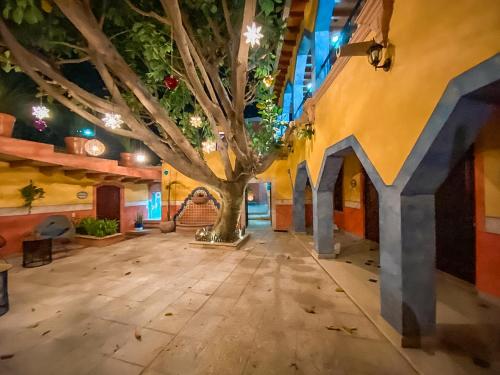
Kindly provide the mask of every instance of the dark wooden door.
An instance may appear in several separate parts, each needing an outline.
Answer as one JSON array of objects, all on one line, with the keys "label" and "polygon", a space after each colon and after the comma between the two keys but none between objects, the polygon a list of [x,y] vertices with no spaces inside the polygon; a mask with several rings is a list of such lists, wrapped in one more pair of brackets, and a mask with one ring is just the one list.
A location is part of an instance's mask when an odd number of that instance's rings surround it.
[{"label": "dark wooden door", "polygon": [[378,243],[379,241],[379,209],[378,194],[375,187],[366,173],[364,173],[364,195],[365,217],[365,238]]},{"label": "dark wooden door", "polygon": [[106,185],[97,188],[96,196],[96,215],[98,219],[113,219],[120,220],[120,188],[116,186]]},{"label": "dark wooden door", "polygon": [[475,283],[475,223],[474,180],[474,164],[473,151],[471,148],[452,170],[447,178],[435,194],[436,228],[436,267],[441,270],[471,283]]}]

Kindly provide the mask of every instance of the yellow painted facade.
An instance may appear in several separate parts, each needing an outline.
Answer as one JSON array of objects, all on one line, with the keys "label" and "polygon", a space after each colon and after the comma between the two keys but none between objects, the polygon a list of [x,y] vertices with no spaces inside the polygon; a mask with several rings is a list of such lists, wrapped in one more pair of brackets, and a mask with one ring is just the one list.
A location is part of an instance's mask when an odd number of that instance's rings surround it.
[{"label": "yellow painted facade", "polygon": [[344,201],[356,203],[361,203],[362,172],[361,165],[358,159],[355,155],[351,154],[344,157],[343,169],[344,173],[343,184],[343,191]]},{"label": "yellow painted facade", "polygon": [[497,116],[494,120],[488,124],[482,129],[479,137],[475,145],[475,153],[481,155],[483,161],[484,175],[484,189],[485,211],[485,216],[500,218],[500,116]]},{"label": "yellow painted facade", "polygon": [[[93,200],[93,185],[95,181],[85,178],[80,179],[80,180],[65,176],[63,172],[55,172],[51,174],[42,174],[37,168],[27,167],[12,168],[6,163],[0,162],[0,207],[5,208],[23,207],[24,202],[19,190],[30,183],[30,178],[35,185],[45,189],[45,197],[34,202],[33,207],[43,206],[60,205],[85,204],[92,204]],[[77,192],[85,192],[89,194],[86,199],[80,199],[77,196]]]},{"label": "yellow painted facade", "polygon": [[[368,63],[366,57],[352,57],[336,79],[317,102],[316,107],[315,136],[311,141],[295,143],[293,155],[289,158],[289,167],[294,175],[298,163],[306,159],[315,185],[316,184],[325,148],[351,135],[356,137],[386,184],[392,184],[450,80],[485,60],[498,53],[500,29],[500,2],[493,0],[485,0],[479,8],[474,0],[454,0],[452,8],[448,0],[438,0],[430,2],[416,0],[396,1],[389,34],[390,42],[395,45],[394,64],[389,73],[374,70]],[[315,8],[311,7],[307,19],[315,19]],[[304,25],[310,25],[312,21],[306,20]],[[426,26],[421,26],[425,18]]]},{"label": "yellow painted facade", "polygon": [[124,190],[124,197],[125,203],[136,202],[146,201],[150,199],[149,194],[149,189],[147,184],[126,184]]}]

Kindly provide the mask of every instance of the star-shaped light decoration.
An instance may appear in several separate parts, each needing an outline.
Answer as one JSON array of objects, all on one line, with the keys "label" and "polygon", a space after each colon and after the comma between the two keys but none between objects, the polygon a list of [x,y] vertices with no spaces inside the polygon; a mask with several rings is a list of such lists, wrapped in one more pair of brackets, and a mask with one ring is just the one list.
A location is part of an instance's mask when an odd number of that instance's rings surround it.
[{"label": "star-shaped light decoration", "polygon": [[203,142],[202,141],[202,146],[203,152],[207,154],[215,151],[216,149],[216,143],[212,140],[208,140]]},{"label": "star-shaped light decoration", "polygon": [[115,129],[120,128],[120,127],[123,123],[123,121],[120,114],[112,113],[106,113],[104,117],[102,119],[106,127],[110,128],[111,129]]},{"label": "star-shaped light decoration", "polygon": [[269,75],[264,78],[263,77],[263,82],[266,87],[269,88],[273,85],[274,79],[275,78],[271,75]]},{"label": "star-shaped light decoration", "polygon": [[190,117],[190,125],[196,128],[201,128],[202,126],[202,118],[200,116],[196,115]]},{"label": "star-shaped light decoration", "polygon": [[247,26],[247,31],[243,34],[246,38],[246,43],[251,45],[252,48],[256,45],[260,45],[260,39],[264,36],[261,32],[262,28],[261,26],[257,26],[255,22],[252,22],[251,26]]},{"label": "star-shaped light decoration", "polygon": [[42,105],[38,106],[34,106],[32,109],[32,115],[36,118],[40,120],[42,120],[49,117],[50,113],[49,109],[46,107]]}]

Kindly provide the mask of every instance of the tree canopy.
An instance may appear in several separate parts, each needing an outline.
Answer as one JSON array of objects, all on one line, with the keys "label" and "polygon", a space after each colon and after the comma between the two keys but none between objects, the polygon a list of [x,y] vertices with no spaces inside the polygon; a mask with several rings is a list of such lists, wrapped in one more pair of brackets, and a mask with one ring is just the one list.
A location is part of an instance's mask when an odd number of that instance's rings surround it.
[{"label": "tree canopy", "polygon": [[[276,62],[276,52],[282,40],[284,0],[102,0],[4,0],[0,22],[1,49],[0,62],[5,70],[19,68],[34,80],[42,91],[95,125],[105,127],[102,117],[108,113],[120,115],[125,123],[118,129],[106,129],[113,133],[142,141],[161,158],[183,173],[215,188],[223,195],[234,195],[235,185],[240,196],[249,178],[266,169],[275,158],[281,141],[273,136],[279,114],[272,83]],[[91,63],[102,82],[102,89],[95,90],[65,74],[65,65]],[[224,170],[224,178],[217,177],[204,160],[202,144],[208,140],[215,142]],[[262,120],[257,127],[245,125],[244,109],[252,104],[257,106]],[[244,34],[253,23],[260,27],[263,35],[259,45],[249,46]],[[179,80],[177,87],[166,87],[165,78]],[[202,121],[193,122],[193,117],[199,117]]]}]

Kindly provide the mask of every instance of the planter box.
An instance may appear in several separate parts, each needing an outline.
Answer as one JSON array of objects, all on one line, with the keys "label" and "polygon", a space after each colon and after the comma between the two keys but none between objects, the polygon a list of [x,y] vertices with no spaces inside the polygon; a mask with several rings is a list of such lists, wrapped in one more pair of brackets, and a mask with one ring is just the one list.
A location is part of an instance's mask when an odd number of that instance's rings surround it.
[{"label": "planter box", "polygon": [[216,242],[196,241],[192,241],[188,244],[192,247],[227,250],[236,250],[240,248],[250,237],[250,233],[246,233],[243,237],[236,241],[231,243],[223,242]]},{"label": "planter box", "polygon": [[76,243],[84,246],[91,247],[103,247],[108,246],[121,241],[125,238],[124,234],[120,233],[115,234],[103,237],[98,237],[86,235],[75,235],[74,239]]}]

